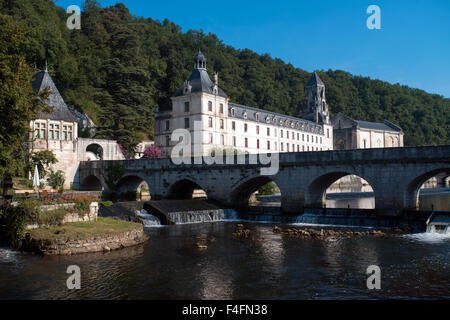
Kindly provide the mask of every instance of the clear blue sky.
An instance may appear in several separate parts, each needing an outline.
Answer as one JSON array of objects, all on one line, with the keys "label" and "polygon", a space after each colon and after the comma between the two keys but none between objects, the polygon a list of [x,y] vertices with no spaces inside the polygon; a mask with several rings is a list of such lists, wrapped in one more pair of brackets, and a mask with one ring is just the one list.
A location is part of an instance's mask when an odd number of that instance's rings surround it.
[{"label": "clear blue sky", "polygon": [[[450,0],[323,0],[319,1],[307,0],[252,1],[242,0],[208,1],[162,0],[99,0],[103,7],[120,2],[124,3],[134,15],[163,20],[167,18],[182,27],[184,32],[193,29],[214,33],[227,44],[239,49],[248,48],[259,53],[268,53],[273,57],[281,59],[307,71],[334,69],[341,69],[354,74],[406,85],[450,98]],[[367,7],[374,4],[381,8],[381,30],[369,30],[366,26],[366,21],[369,16],[366,12]],[[55,0],[56,4],[65,8],[72,4],[81,5],[83,0]]]}]

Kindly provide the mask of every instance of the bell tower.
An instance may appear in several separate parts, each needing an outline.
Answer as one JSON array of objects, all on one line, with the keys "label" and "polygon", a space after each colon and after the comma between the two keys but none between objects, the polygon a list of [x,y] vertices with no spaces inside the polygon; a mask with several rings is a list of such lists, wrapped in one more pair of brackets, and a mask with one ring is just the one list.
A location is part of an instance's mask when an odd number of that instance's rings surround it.
[{"label": "bell tower", "polygon": [[330,119],[328,107],[326,100],[325,90],[325,86],[323,82],[320,78],[316,71],[315,71],[308,82],[306,86],[306,103],[303,112],[304,116],[302,117],[307,120],[322,124],[330,124]]}]

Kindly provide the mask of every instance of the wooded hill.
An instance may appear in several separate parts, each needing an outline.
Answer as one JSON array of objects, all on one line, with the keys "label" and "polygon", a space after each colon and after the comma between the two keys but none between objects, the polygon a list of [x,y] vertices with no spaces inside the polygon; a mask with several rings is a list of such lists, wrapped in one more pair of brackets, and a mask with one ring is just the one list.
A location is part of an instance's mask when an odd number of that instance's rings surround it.
[{"label": "wooded hill", "polygon": [[[193,58],[199,47],[207,58],[209,72],[217,71],[220,76],[220,85],[234,102],[294,116],[301,117],[305,98],[305,85],[311,74],[268,55],[260,55],[248,49],[238,50],[225,44],[215,35],[192,30],[183,33],[181,27],[167,20],[161,21],[132,16],[123,3],[103,9],[97,1],[86,1],[81,18],[81,30],[70,30],[66,27],[67,13],[49,0],[0,0],[0,14],[13,16],[15,21],[21,21],[29,27],[27,35],[29,43],[22,53],[30,66],[44,67],[47,58],[50,72],[67,103],[87,114],[99,127],[97,137],[117,139],[126,149],[131,150],[141,139],[153,137],[153,115],[156,104],[165,109],[170,107],[170,97],[189,76],[193,67]],[[422,145],[449,144],[450,127],[450,99],[421,90],[350,74],[340,70],[329,70],[318,72],[327,87],[327,99],[332,115],[341,112],[355,119],[370,121],[381,121],[386,119],[402,127],[405,132],[405,142],[407,146]]]}]

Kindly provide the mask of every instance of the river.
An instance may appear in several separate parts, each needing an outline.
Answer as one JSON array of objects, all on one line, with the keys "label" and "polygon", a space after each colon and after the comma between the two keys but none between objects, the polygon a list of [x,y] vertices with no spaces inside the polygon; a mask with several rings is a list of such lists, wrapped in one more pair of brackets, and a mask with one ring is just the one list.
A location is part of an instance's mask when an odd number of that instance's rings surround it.
[{"label": "river", "polygon": [[[252,230],[255,240],[234,238],[232,234],[236,229],[237,222],[215,222],[210,223],[147,228],[150,239],[146,244],[109,253],[99,253],[60,257],[42,257],[0,248],[0,299],[367,299],[392,298],[407,299],[450,298],[450,236],[434,234],[394,235],[386,237],[365,236],[353,237],[333,237],[325,239],[294,239],[272,232],[273,224],[244,223]],[[371,265],[378,265],[381,269],[381,290],[368,290],[366,284],[366,268]],[[78,265],[81,269],[81,290],[69,291],[66,286],[68,265]],[[207,249],[201,250],[195,246],[197,236],[202,236],[215,240],[208,244]]]}]

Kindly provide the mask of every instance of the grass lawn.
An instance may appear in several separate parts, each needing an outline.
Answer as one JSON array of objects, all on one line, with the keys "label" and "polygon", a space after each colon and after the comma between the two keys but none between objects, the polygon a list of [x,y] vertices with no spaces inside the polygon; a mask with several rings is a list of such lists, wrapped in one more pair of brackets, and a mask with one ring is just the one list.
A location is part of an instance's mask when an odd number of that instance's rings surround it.
[{"label": "grass lawn", "polygon": [[141,227],[141,224],[124,221],[105,218],[98,218],[98,220],[94,222],[81,222],[64,224],[64,225],[47,228],[42,228],[31,230],[29,231],[31,238],[38,240],[43,240],[68,239],[80,239],[91,238],[97,236],[111,235],[134,230],[138,227]]}]

